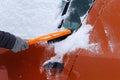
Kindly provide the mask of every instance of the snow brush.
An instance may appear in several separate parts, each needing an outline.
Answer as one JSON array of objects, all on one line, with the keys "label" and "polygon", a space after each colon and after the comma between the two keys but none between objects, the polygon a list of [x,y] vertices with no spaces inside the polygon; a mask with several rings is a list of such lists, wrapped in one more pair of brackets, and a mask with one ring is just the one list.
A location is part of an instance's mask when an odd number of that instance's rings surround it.
[{"label": "snow brush", "polygon": [[63,37],[71,34],[72,33],[71,30],[66,29],[68,30],[64,30],[56,32],[55,32],[45,35],[39,37],[34,39],[29,40],[26,42],[30,45],[32,45],[39,42],[46,42],[47,41],[48,42],[53,40],[54,42],[55,39]]}]

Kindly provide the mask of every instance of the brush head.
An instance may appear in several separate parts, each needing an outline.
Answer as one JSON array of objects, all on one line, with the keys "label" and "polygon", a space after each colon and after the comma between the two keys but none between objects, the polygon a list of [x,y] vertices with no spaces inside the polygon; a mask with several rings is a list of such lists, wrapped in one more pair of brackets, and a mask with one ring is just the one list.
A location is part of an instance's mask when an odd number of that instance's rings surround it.
[{"label": "brush head", "polygon": [[64,63],[57,61],[49,61],[51,60],[47,61],[43,64],[43,67],[48,74],[49,72],[49,75],[54,75],[58,74],[62,72],[64,68]]}]

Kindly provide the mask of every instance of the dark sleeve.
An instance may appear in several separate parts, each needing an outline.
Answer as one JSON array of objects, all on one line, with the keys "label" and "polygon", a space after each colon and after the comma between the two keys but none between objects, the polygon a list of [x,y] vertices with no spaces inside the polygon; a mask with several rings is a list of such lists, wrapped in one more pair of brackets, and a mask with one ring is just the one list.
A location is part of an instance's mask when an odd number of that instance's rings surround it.
[{"label": "dark sleeve", "polygon": [[15,43],[16,39],[17,38],[13,35],[7,32],[1,31],[0,32],[0,47],[3,48],[12,49]]}]

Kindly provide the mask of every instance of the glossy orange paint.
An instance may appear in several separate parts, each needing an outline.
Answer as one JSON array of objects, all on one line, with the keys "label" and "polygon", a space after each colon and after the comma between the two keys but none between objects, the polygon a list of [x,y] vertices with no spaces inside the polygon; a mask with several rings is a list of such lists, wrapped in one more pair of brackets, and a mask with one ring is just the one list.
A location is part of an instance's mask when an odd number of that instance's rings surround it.
[{"label": "glossy orange paint", "polygon": [[[98,43],[99,45],[99,47],[97,51],[90,52],[90,51],[82,49],[78,49],[75,51],[65,55],[64,58],[65,67],[62,73],[57,76],[58,77],[53,76],[52,75],[51,80],[120,80],[120,33],[120,10],[119,6],[120,0],[96,0],[96,1],[87,18],[87,22],[93,26],[93,30],[90,33],[90,43]],[[2,49],[0,49],[0,80],[47,80],[46,74],[45,73],[42,69],[41,67],[44,62],[44,61],[48,60],[51,56],[54,56],[54,47],[52,47],[47,44],[42,44],[38,45],[31,45],[29,49],[25,51],[23,51],[17,54],[15,54],[8,50]]]},{"label": "glossy orange paint", "polygon": [[[16,54],[10,51],[7,51],[2,54],[0,54],[0,67],[1,67],[0,69],[2,70],[1,74],[3,74],[7,76],[1,76],[0,74],[1,79],[0,80],[2,79],[2,80],[39,80],[43,79],[41,80],[46,80],[45,74],[42,73],[41,75],[41,67],[44,61],[45,61],[51,57],[49,56],[53,56],[54,55],[53,52],[53,47],[46,47],[49,45],[45,44],[40,44],[42,45],[38,44],[40,45],[31,45],[29,49],[27,50]],[[7,77],[7,79],[3,79],[1,78],[4,77],[4,78]]]}]

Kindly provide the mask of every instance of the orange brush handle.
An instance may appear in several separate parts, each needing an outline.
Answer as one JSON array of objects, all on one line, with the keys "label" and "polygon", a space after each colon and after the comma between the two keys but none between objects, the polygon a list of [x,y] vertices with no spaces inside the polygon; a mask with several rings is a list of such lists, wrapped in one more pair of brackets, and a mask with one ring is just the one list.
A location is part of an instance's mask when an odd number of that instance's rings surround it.
[{"label": "orange brush handle", "polygon": [[34,39],[30,40],[27,41],[29,45],[30,45],[34,44],[38,42],[45,41],[53,40],[53,39],[61,37],[68,34],[71,34],[71,30],[65,30],[57,32],[56,32],[45,35],[39,37]]}]

